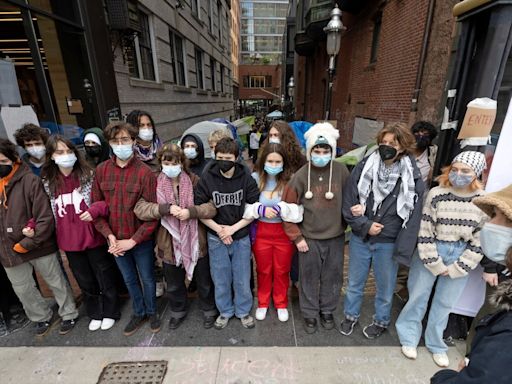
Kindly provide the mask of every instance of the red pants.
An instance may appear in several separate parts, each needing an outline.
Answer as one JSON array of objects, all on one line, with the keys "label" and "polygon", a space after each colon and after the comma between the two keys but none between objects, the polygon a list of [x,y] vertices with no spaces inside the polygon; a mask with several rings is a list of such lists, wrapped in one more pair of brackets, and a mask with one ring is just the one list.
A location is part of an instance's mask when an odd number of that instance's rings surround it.
[{"label": "red pants", "polygon": [[275,308],[287,308],[288,300],[289,274],[291,266],[291,262],[295,247],[286,235],[284,231],[281,223],[267,223],[259,221],[257,226],[256,239],[252,248],[255,256],[257,268],[258,296],[258,307],[263,308],[268,308],[270,303],[271,292]]}]

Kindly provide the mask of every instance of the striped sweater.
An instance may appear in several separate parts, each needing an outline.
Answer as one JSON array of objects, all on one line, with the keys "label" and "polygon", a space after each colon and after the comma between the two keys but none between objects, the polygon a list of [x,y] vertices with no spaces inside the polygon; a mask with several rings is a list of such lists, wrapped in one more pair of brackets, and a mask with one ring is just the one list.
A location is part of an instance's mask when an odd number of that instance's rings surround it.
[{"label": "striped sweater", "polygon": [[[436,276],[448,271],[450,277],[455,278],[465,276],[478,265],[483,256],[480,244],[479,233],[488,216],[472,203],[473,198],[483,194],[481,190],[463,194],[450,187],[435,187],[429,191],[424,205],[418,240],[418,247],[419,255],[425,267],[431,271]],[[437,252],[436,241],[456,242],[461,240],[467,243],[467,247],[460,257],[453,264],[446,266]]]}]

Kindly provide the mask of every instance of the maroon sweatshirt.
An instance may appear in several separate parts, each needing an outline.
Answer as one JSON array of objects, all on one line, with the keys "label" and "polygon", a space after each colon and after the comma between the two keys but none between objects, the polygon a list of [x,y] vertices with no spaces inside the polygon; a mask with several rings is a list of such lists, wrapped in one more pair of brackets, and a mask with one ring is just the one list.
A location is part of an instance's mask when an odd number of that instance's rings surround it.
[{"label": "maroon sweatshirt", "polygon": [[103,245],[106,241],[104,237],[95,229],[94,222],[86,222],[81,220],[79,216],[87,210],[95,220],[98,217],[108,215],[108,205],[103,201],[97,202],[88,207],[80,190],[80,183],[78,179],[74,174],[68,176],[60,175],[62,183],[58,188],[55,194],[55,199],[52,207],[55,215],[56,225],[56,235],[59,248],[65,251],[69,251],[76,252],[97,247]]}]

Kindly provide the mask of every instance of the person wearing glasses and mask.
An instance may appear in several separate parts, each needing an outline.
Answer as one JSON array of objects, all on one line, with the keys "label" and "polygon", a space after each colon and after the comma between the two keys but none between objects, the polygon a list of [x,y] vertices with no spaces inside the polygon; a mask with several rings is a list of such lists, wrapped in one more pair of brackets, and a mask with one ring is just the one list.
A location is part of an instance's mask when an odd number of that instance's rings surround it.
[{"label": "person wearing glasses and mask", "polygon": [[129,336],[136,332],[147,319],[150,323],[150,329],[153,333],[160,331],[160,320],[158,316],[156,305],[156,290],[154,268],[154,246],[153,235],[158,225],[156,220],[147,221],[143,222],[136,217],[134,210],[136,204],[141,198],[148,202],[156,203],[156,177],[149,167],[136,157],[134,151],[134,144],[139,131],[129,123],[118,122],[107,125],[104,132],[113,152],[113,157],[97,166],[92,189],[91,202],[105,201],[110,209],[108,217],[98,217],[94,222],[96,228],[107,240],[109,246],[108,251],[113,255],[122,274],[132,300],[133,315],[124,330],[124,335]]}]

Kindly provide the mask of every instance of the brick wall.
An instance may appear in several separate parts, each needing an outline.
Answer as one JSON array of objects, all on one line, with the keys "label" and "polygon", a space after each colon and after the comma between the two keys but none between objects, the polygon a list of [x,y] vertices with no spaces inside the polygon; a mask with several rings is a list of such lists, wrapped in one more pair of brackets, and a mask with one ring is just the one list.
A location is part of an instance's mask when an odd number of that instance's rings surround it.
[{"label": "brick wall", "polygon": [[[377,6],[383,2],[374,1],[358,15],[343,14],[343,21],[347,28],[343,35],[340,53],[337,58],[337,71],[333,89],[331,112],[331,119],[337,120],[340,131],[340,145],[346,149],[352,146],[353,125],[355,116],[387,122],[396,121],[411,123],[418,118],[437,119],[447,68],[452,40],[451,30],[455,22],[451,15],[451,6],[457,1],[449,1],[437,6],[424,75],[425,82],[419,100],[417,113],[411,113],[411,99],[413,94],[428,11],[428,0],[407,1],[399,0],[390,0],[381,9]],[[324,117],[328,58],[325,52],[325,42],[318,44],[315,55],[305,58],[299,58],[296,73],[298,80],[296,104],[297,116],[303,116],[310,121],[315,121]],[[375,16],[380,9],[382,13],[382,22],[376,62],[370,64],[370,59]]]},{"label": "brick wall", "polygon": [[280,85],[281,83],[281,65],[239,65],[239,100],[256,99],[268,99],[270,100],[278,98],[257,88],[248,88],[244,86],[244,77],[249,76],[272,76],[272,85],[264,87],[267,91],[277,95],[281,95]]}]

